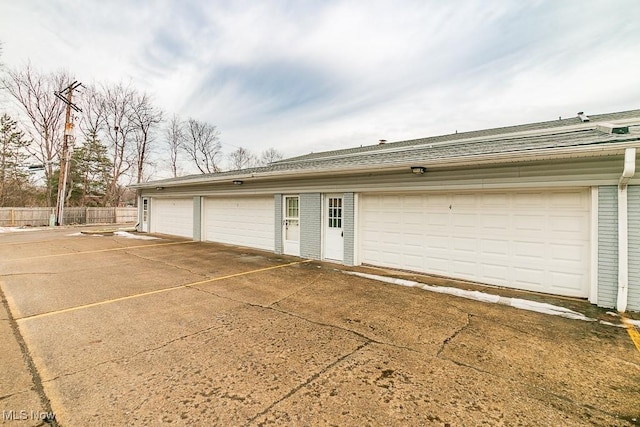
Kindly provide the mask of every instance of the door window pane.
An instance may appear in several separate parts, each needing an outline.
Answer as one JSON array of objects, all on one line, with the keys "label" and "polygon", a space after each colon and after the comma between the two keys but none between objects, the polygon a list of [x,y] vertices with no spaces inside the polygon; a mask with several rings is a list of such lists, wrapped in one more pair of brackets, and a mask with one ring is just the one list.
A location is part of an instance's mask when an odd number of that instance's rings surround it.
[{"label": "door window pane", "polygon": [[143,222],[147,222],[148,214],[148,199],[143,199]]},{"label": "door window pane", "polygon": [[294,198],[287,198],[287,209],[286,216],[290,218],[298,218],[299,214],[298,198]]},{"label": "door window pane", "polygon": [[342,228],[342,198],[328,198],[328,224],[329,228]]}]

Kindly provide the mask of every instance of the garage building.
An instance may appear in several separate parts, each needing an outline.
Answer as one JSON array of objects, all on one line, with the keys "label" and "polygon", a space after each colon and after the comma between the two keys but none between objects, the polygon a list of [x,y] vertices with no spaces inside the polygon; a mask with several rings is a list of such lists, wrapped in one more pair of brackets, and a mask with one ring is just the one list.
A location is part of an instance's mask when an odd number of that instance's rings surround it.
[{"label": "garage building", "polygon": [[354,265],[366,264],[439,275],[517,289],[584,298],[599,306],[640,311],[640,174],[635,173],[640,141],[640,110],[589,116],[582,114],[574,118],[317,153],[282,160],[265,167],[155,181],[136,185],[140,203],[140,231],[165,234],[262,249],[278,253]]}]

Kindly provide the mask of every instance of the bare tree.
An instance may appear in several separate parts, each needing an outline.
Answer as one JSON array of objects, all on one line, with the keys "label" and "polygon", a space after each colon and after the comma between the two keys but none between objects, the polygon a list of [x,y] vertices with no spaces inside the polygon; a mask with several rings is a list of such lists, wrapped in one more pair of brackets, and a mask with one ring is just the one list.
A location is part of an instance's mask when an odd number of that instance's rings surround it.
[{"label": "bare tree", "polygon": [[256,166],[258,160],[256,156],[247,149],[243,147],[239,147],[229,155],[230,167],[234,170],[238,170],[242,169]]},{"label": "bare tree", "polygon": [[125,188],[122,182],[126,175],[135,164],[135,133],[136,125],[132,119],[132,105],[135,94],[135,90],[129,86],[118,85],[106,85],[102,87],[102,95],[104,100],[105,116],[105,135],[109,150],[112,163],[111,172],[107,189],[105,205],[118,206]]},{"label": "bare tree", "polygon": [[64,124],[64,113],[65,105],[53,94],[68,85],[72,79],[67,73],[62,72],[43,74],[33,69],[28,63],[23,70],[8,70],[1,80],[2,86],[17,102],[23,112],[28,118],[30,125],[25,130],[34,142],[29,149],[29,153],[45,166],[44,172],[47,190],[47,202],[49,206],[53,205],[55,199],[53,188],[55,165],[59,160],[63,140]]},{"label": "bare tree", "polygon": [[131,120],[134,126],[134,134],[136,153],[136,182],[139,183],[144,180],[144,168],[149,162],[149,157],[153,144],[155,141],[154,135],[155,131],[163,119],[163,115],[162,111],[155,107],[152,103],[149,96],[145,93],[140,94],[134,93],[132,100]]},{"label": "bare tree", "polygon": [[187,121],[185,133],[186,135],[182,143],[182,149],[194,163],[201,173],[216,173],[221,171],[218,163],[218,159],[221,155],[221,144],[219,141],[219,132],[216,127],[205,122],[201,122],[191,118]]},{"label": "bare tree", "polygon": [[173,177],[178,177],[178,169],[177,165],[178,161],[178,154],[185,137],[184,124],[177,115],[174,114],[169,122],[165,131],[167,146],[169,153],[169,159],[170,167]]},{"label": "bare tree", "polygon": [[105,110],[105,101],[102,93],[92,85],[85,87],[78,101],[78,104],[82,111],[81,118],[78,127],[85,140],[91,139],[103,131],[106,123]]},{"label": "bare tree", "polygon": [[283,159],[284,155],[279,151],[272,147],[262,152],[259,163],[264,166],[269,165],[269,164]]}]

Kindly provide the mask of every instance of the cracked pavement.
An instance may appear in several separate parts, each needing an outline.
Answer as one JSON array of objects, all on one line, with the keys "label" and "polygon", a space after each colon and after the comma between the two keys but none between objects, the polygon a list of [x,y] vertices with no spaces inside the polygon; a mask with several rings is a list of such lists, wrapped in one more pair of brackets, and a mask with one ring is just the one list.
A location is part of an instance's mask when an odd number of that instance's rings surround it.
[{"label": "cracked pavement", "polygon": [[[111,236],[69,236],[73,229],[35,231],[0,236],[0,286],[7,311],[0,307],[1,364],[4,374],[0,383],[0,411],[53,411],[61,426],[122,425],[363,425],[618,425],[640,425],[640,357],[622,328],[560,318],[382,283],[341,273],[342,266],[316,262],[293,264],[270,270],[264,268],[286,265],[298,259],[242,248],[206,243],[161,246],[178,240],[139,241]],[[11,425],[44,425],[40,419],[12,420]],[[248,274],[202,283],[203,279],[221,278],[243,272]],[[573,310],[581,304],[593,311],[586,303],[571,301]]]}]

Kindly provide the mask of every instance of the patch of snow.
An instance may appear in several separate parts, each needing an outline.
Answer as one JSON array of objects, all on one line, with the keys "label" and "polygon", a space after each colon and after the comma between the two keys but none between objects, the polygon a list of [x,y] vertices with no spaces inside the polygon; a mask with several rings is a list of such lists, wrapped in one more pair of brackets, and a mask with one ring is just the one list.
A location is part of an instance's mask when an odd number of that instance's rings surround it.
[{"label": "patch of snow", "polygon": [[582,314],[566,308],[545,303],[515,298],[509,298],[478,291],[473,291],[450,287],[433,286],[413,281],[357,272],[345,272],[348,274],[388,283],[410,287],[417,287],[427,291],[451,295],[488,303],[497,303],[524,310],[563,317],[571,319],[587,321],[596,321],[596,319],[590,318]]},{"label": "patch of snow", "polygon": [[0,227],[0,233],[11,232],[18,232],[33,231],[37,230],[37,228],[29,227]]},{"label": "patch of snow", "polygon": [[607,310],[606,314],[611,316],[618,317],[619,317],[619,314],[614,312],[608,311]]},{"label": "patch of snow", "polygon": [[114,235],[121,237],[132,239],[147,240],[156,240],[160,239],[158,237],[148,236],[144,235],[134,234],[124,231],[117,231],[113,233],[115,234]]},{"label": "patch of snow", "polygon": [[636,326],[636,327],[640,327],[640,320],[636,320],[625,318],[624,321],[625,323]]},{"label": "patch of snow", "polygon": [[604,325],[617,327],[621,328],[625,328],[625,325],[621,324],[617,324],[601,320],[600,319],[599,323]]},{"label": "patch of snow", "polygon": [[458,288],[434,286],[408,280],[387,277],[363,273],[353,272],[346,272],[349,274],[398,285],[410,287],[417,287],[429,291],[438,293],[449,294],[469,299],[485,302],[496,303],[500,301],[500,296],[488,294],[478,291],[472,291],[460,289]]},{"label": "patch of snow", "polygon": [[587,321],[595,321],[596,319],[587,317],[582,314],[566,308],[550,304],[533,301],[514,298],[511,297],[510,306],[517,308],[546,314],[555,315],[571,319]]},{"label": "patch of snow", "polygon": [[80,232],[76,232],[76,233],[67,234],[66,236],[80,236],[84,235]]}]

